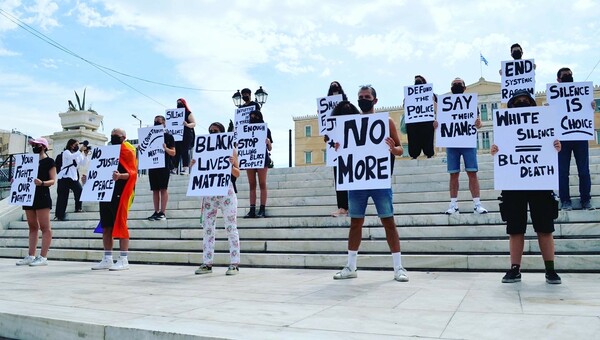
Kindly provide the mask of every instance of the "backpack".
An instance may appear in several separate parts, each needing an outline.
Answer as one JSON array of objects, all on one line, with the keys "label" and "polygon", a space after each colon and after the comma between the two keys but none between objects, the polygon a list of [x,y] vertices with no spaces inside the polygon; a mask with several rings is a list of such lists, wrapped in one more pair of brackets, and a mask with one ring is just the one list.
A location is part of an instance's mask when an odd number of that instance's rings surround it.
[{"label": "backpack", "polygon": [[57,170],[57,174],[62,168],[62,152],[58,154],[55,159],[55,165]]}]

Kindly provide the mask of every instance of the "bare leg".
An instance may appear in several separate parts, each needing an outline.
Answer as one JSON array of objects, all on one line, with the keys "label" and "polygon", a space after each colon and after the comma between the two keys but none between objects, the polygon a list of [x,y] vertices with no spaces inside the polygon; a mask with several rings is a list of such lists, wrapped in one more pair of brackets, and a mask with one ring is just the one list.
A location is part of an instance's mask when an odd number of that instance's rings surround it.
[{"label": "bare leg", "polygon": [[393,217],[389,217],[385,218],[381,218],[381,221],[384,227],[386,234],[386,239],[392,253],[400,252],[400,244],[399,237],[395,222]]},{"label": "bare leg", "polygon": [[524,247],[525,234],[509,234],[509,244],[510,252],[511,264],[516,264],[520,265],[521,263]]},{"label": "bare leg", "polygon": [[113,228],[111,227],[103,227],[103,246],[105,251],[112,251],[113,247],[113,241],[112,234]]},{"label": "bare leg", "polygon": [[37,217],[39,226],[42,232],[42,244],[41,251],[40,255],[43,257],[47,257],[48,252],[51,244],[52,238],[52,232],[50,222],[50,208],[37,210]]},{"label": "bare leg", "polygon": [[155,212],[159,212],[160,194],[159,190],[154,190],[152,191],[153,195],[153,202],[154,210]]},{"label": "bare leg", "polygon": [[459,186],[459,177],[460,173],[451,173],[450,176],[449,185],[450,197],[453,198],[457,198],[458,194]]},{"label": "bare leg", "polygon": [[246,169],[248,179],[249,189],[249,197],[250,205],[256,205],[256,188],[257,184],[256,175],[257,171],[254,169],[248,169],[247,171]]},{"label": "bare leg", "polygon": [[129,239],[119,239],[120,251],[123,252],[128,252],[129,244]]},{"label": "bare leg", "polygon": [[467,172],[468,177],[469,181],[469,187],[471,194],[473,198],[476,198],[480,197],[480,188],[478,178],[477,176],[477,172]]},{"label": "bare leg", "polygon": [[37,212],[40,210],[25,210],[29,229],[29,242],[28,247],[29,245],[28,254],[31,256],[35,256],[37,247],[38,237],[39,224],[37,217]]},{"label": "bare leg", "polygon": [[262,168],[264,169],[259,169],[257,170],[258,174],[258,179],[260,190],[260,204],[262,205],[266,205],[267,197],[267,176],[268,168]]},{"label": "bare leg", "polygon": [[349,232],[348,246],[348,250],[353,251],[358,251],[361,243],[362,237],[362,227],[364,223],[364,218],[351,218],[351,222]]},{"label": "bare leg", "polygon": [[[169,196],[168,194],[168,190],[166,189],[161,189],[160,192],[160,207],[162,212],[165,213],[166,211]],[[156,203],[155,206],[156,208]]]},{"label": "bare leg", "polygon": [[553,233],[537,233],[538,237],[538,242],[542,255],[544,261],[554,261],[554,256],[555,250],[553,237]]}]

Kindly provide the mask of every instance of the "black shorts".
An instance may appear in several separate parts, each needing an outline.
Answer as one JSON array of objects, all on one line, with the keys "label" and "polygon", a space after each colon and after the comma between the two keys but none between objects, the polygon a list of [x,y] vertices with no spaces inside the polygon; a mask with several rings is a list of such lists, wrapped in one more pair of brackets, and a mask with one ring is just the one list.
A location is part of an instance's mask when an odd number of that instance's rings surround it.
[{"label": "black shorts", "polygon": [[158,169],[149,169],[148,176],[150,185],[150,189],[153,191],[157,190],[166,189],[168,188],[168,186],[170,175],[170,170],[167,168],[160,168]]},{"label": "black shorts", "polygon": [[548,190],[542,191],[527,190],[519,191],[510,191],[504,190],[502,193],[500,208],[503,221],[507,221],[506,234],[525,234],[527,223],[527,207],[529,206],[532,224],[535,232],[542,233],[551,233],[555,231],[554,224],[554,220],[558,215],[558,203],[554,198],[553,192]]},{"label": "black shorts", "polygon": [[117,199],[114,199],[110,202],[99,202],[100,220],[101,224],[103,228],[110,228],[114,227],[115,222],[120,199],[120,194]]},{"label": "black shorts", "polygon": [[48,187],[40,187],[42,186],[36,188],[36,190],[32,206],[23,206],[23,210],[31,210],[48,209],[52,209],[52,201]]}]

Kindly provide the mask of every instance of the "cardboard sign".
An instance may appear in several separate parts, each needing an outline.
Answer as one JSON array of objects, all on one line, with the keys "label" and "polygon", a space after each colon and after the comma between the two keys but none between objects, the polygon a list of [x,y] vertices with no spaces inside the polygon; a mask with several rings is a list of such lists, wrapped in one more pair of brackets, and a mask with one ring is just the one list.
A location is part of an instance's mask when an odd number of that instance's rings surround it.
[{"label": "cardboard sign", "polygon": [[241,129],[241,126],[245,124],[249,124],[250,118],[250,113],[256,109],[254,105],[251,106],[239,108],[235,110],[235,115],[234,113],[235,121],[235,130],[234,137],[237,142],[238,137],[239,129]]},{"label": "cardboard sign", "polygon": [[438,127],[435,132],[436,134],[436,147],[450,147],[473,148],[477,147],[477,130],[475,126],[475,122],[477,118],[477,109],[478,107],[477,94],[473,93],[451,94],[441,96],[437,106],[437,115]]},{"label": "cardboard sign", "polygon": [[558,153],[553,146],[554,140],[558,139],[557,134],[558,116],[547,107],[524,107],[498,110],[494,112],[493,128],[494,136],[494,142],[498,147],[499,151],[494,157],[494,190],[558,190]]},{"label": "cardboard sign", "polygon": [[82,190],[81,201],[92,202],[111,202],[115,182],[112,177],[114,171],[117,171],[119,161],[121,145],[111,145],[93,148],[91,151],[91,158],[86,182]]},{"label": "cardboard sign", "polygon": [[240,169],[260,169],[265,167],[265,158],[267,150],[266,144],[267,134],[267,123],[262,123],[260,124],[244,124],[239,127],[237,138],[237,142],[239,165]]},{"label": "cardboard sign", "polygon": [[327,97],[317,98],[317,113],[318,119],[319,135],[325,135],[335,127],[335,120],[331,116],[332,111],[337,105],[337,104],[343,100],[343,96],[340,94],[336,95],[328,96]]},{"label": "cardboard sign", "polygon": [[326,134],[330,140],[326,144],[325,148],[326,156],[326,166],[337,166],[337,161],[338,153],[335,149],[335,144],[339,142],[341,144],[340,137],[339,139],[337,128],[336,130],[337,122],[337,117],[331,117],[327,120],[330,124],[331,130],[328,130]]},{"label": "cardboard sign", "polygon": [[35,194],[36,186],[33,180],[38,177],[39,159],[39,154],[18,154],[14,156],[15,158],[15,169],[13,179],[11,186],[10,199],[9,203],[12,205],[25,206],[32,206]]},{"label": "cardboard sign", "polygon": [[234,145],[234,132],[229,133],[222,133],[197,136],[195,142],[193,159],[196,161],[194,165],[191,169],[187,192],[187,196],[223,196],[227,195],[231,178],[231,172],[232,164],[229,158],[233,155]]},{"label": "cardboard sign", "polygon": [[546,97],[551,110],[560,117],[560,124],[557,135],[559,140],[564,141],[595,140],[594,117],[594,110],[591,103],[594,99],[593,94],[593,82],[574,82],[572,83],[565,83],[547,84]]},{"label": "cardboard sign", "polygon": [[433,84],[420,84],[422,85],[404,86],[404,104],[405,124],[431,121],[435,120]]},{"label": "cardboard sign", "polygon": [[169,109],[165,110],[166,123],[165,123],[167,131],[173,136],[175,141],[183,141],[184,128],[185,112],[185,108],[177,108],[173,109]]},{"label": "cardboard sign", "polygon": [[391,164],[389,146],[384,142],[389,135],[389,113],[368,114],[341,116],[337,117],[337,135],[341,137],[337,160],[337,175],[336,190],[354,190],[391,188]]},{"label": "cardboard sign", "polygon": [[534,59],[528,59],[524,60],[518,60],[502,61],[501,90],[501,103],[507,103],[515,91],[525,89],[533,96],[535,96],[535,68]]},{"label": "cardboard sign", "polygon": [[165,152],[163,147],[164,141],[164,136],[165,128],[162,126],[156,126],[138,129],[138,138],[139,142],[138,153],[138,169],[148,169],[165,168]]}]

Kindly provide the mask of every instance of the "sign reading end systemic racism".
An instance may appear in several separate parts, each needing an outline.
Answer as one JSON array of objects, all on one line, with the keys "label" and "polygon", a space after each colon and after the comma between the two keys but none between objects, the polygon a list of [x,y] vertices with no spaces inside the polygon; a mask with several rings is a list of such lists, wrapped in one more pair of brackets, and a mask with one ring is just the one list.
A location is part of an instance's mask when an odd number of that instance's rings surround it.
[{"label": "sign reading end systemic racism", "polygon": [[13,205],[26,206],[32,206],[35,194],[36,186],[33,180],[38,177],[39,158],[39,154],[19,154],[15,156],[15,169],[13,179],[11,186],[10,199],[9,203]]},{"label": "sign reading end systemic racism", "polygon": [[227,195],[231,178],[231,170],[232,166],[230,158],[233,154],[234,146],[234,133],[218,133],[198,136],[194,145],[194,156],[195,163],[191,170],[190,177],[188,185],[187,196],[223,196]]},{"label": "sign reading end systemic racism", "polygon": [[525,107],[521,108],[504,109],[495,111],[493,123],[494,141],[500,151],[494,157],[494,190],[553,190],[558,189],[558,153],[553,146],[554,140],[558,139],[556,132],[558,119],[556,114],[552,113],[548,107]]},{"label": "sign reading end systemic racism", "polygon": [[343,96],[340,94],[319,98],[317,98],[317,107],[318,119],[319,135],[326,135],[335,128],[335,118],[332,117],[331,114],[333,110],[337,105],[337,104],[343,100]]},{"label": "sign reading end systemic racism", "polygon": [[173,136],[175,141],[182,141],[183,139],[184,130],[185,108],[177,108],[173,109],[169,109],[165,110],[166,123],[165,123],[167,131]]},{"label": "sign reading end systemic racism", "polygon": [[260,169],[265,167],[265,158],[267,150],[266,144],[268,127],[266,123],[257,123],[255,124],[244,124],[239,127],[237,138],[237,144],[240,169]]},{"label": "sign reading end systemic racism", "polygon": [[391,188],[391,164],[389,146],[384,142],[389,135],[389,113],[383,113],[341,116],[337,118],[336,134],[341,138],[338,150],[336,190],[354,190]]},{"label": "sign reading end systemic racism", "polygon": [[81,201],[94,202],[111,202],[115,182],[112,177],[114,172],[118,169],[121,145],[109,145],[95,148],[91,151],[91,158],[86,182],[82,190]]},{"label": "sign reading end systemic racism", "polygon": [[422,85],[404,86],[404,101],[405,123],[406,124],[431,121],[435,120],[433,84],[420,84]]},{"label": "sign reading end systemic racism", "polygon": [[472,148],[477,147],[477,130],[475,126],[475,122],[478,114],[478,105],[477,94],[473,93],[466,94],[449,94],[441,96],[437,106],[437,115],[438,127],[436,130],[436,147],[451,147]]},{"label": "sign reading end systemic racism", "polygon": [[593,82],[575,82],[573,83],[565,83],[547,84],[546,96],[550,108],[556,115],[560,117],[560,124],[557,135],[559,140],[564,141],[591,140],[595,139],[594,118],[594,110],[592,106],[593,96]]},{"label": "sign reading end systemic racism", "polygon": [[529,59],[525,60],[516,60],[504,61],[502,62],[501,77],[501,103],[507,103],[515,91],[526,89],[533,97],[535,92],[535,65],[533,59]]},{"label": "sign reading end systemic racism", "polygon": [[138,152],[138,169],[148,169],[165,168],[165,152],[163,147],[164,141],[164,134],[165,130],[162,125],[161,126],[157,126],[138,129],[138,137],[139,143]]}]

